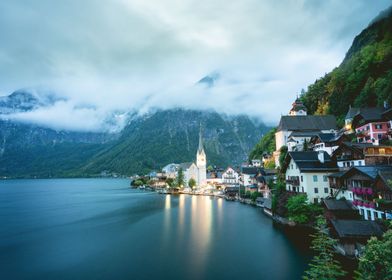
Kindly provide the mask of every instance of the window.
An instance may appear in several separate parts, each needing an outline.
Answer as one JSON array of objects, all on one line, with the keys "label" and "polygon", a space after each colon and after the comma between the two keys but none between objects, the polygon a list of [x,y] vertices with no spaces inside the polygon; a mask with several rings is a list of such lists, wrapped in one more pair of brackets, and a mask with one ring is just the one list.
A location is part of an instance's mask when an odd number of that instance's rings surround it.
[{"label": "window", "polygon": [[382,129],[382,124],[376,124],[375,127],[377,129]]},{"label": "window", "polygon": [[318,180],[317,175],[313,175],[313,182],[318,182]]},{"label": "window", "polygon": [[314,188],[314,193],[318,193],[318,188]]},{"label": "window", "polygon": [[303,182],[303,176],[301,174],[301,182]]},{"label": "window", "polygon": [[304,192],[304,187],[302,187],[302,192]]},{"label": "window", "polygon": [[380,140],[382,139],[382,134],[378,134],[377,136],[379,141]]},{"label": "window", "polygon": [[328,181],[328,179],[326,175],[323,175],[323,181],[326,182]]},{"label": "window", "polygon": [[327,187],[325,188],[324,189],[324,193],[328,194],[329,191]]}]

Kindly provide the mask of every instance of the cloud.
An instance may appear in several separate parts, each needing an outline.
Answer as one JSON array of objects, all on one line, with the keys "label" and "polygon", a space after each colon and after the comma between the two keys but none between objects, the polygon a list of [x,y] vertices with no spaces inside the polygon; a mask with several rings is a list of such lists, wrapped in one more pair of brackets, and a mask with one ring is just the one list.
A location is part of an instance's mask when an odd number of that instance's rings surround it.
[{"label": "cloud", "polygon": [[[60,129],[91,130],[108,130],[107,121],[114,116],[122,116],[125,112],[134,110],[145,112],[153,108],[166,108],[181,107],[197,109],[211,109],[230,114],[247,114],[257,117],[270,124],[276,124],[280,115],[287,112],[296,94],[323,74],[331,70],[341,62],[353,39],[379,12],[391,5],[390,1],[382,0],[370,3],[365,0],[341,0],[319,1],[304,0],[264,1],[254,0],[232,1],[214,0],[203,2],[192,0],[109,0],[104,2],[96,0],[40,1],[15,0],[0,2],[0,95],[6,95],[19,88],[32,87],[43,88],[56,92],[67,99],[51,108],[45,108],[32,112],[11,116],[14,120],[28,121]],[[220,74],[220,78],[212,89],[193,85],[204,76],[215,71]]]}]

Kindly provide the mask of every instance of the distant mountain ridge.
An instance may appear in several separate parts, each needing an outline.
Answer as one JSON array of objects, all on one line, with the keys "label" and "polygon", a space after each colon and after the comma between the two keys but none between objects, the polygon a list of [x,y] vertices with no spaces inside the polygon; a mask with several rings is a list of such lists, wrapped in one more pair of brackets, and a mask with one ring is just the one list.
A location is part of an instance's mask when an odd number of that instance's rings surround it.
[{"label": "distant mountain ridge", "polygon": [[340,66],[316,81],[307,90],[301,97],[310,114],[332,114],[336,116],[340,125],[344,123],[344,117],[350,106],[360,107],[367,106],[382,106],[385,100],[392,105],[392,6],[373,20],[370,25],[355,37],[352,44]]},{"label": "distant mountain ridge", "polygon": [[194,160],[197,147],[199,124],[203,125],[208,164],[224,166],[231,164],[239,164],[246,159],[250,149],[268,129],[263,123],[258,124],[246,116],[230,116],[209,111],[186,110],[182,109],[160,110],[139,116],[134,113],[128,114],[128,123],[122,131],[117,133],[76,132],[52,129],[32,124],[20,123],[7,119],[8,114],[35,110],[43,106],[50,106],[59,100],[55,97],[42,99],[31,93],[24,91],[18,91],[8,96],[0,99],[0,157],[0,177],[44,177],[99,176],[101,172],[128,175],[156,170],[171,162],[185,162]]}]

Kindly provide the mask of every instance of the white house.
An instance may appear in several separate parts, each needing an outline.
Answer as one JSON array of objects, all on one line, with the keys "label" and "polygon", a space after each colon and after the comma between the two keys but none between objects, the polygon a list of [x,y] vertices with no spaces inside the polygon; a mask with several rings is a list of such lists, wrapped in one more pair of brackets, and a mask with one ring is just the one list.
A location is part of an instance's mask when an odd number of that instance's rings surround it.
[{"label": "white house", "polygon": [[232,167],[228,167],[222,174],[222,184],[223,184],[227,187],[231,187],[238,186],[239,182],[239,173],[235,171]]},{"label": "white house", "polygon": [[286,190],[288,191],[307,194],[309,202],[320,202],[321,199],[328,197],[331,193],[329,185],[328,175],[329,175],[338,171],[336,164],[331,159],[331,157],[325,152],[304,151],[306,152],[288,152],[282,170],[285,174],[286,182]]},{"label": "white house", "polygon": [[302,111],[298,109],[304,107],[302,103],[298,105],[297,101],[293,105],[293,107],[290,111],[288,116],[282,116],[275,134],[276,150],[274,153],[275,162],[276,166],[279,166],[279,160],[280,150],[282,146],[288,146],[289,139],[291,140],[290,147],[291,150],[295,150],[294,147],[298,144],[303,145],[305,141],[309,141],[311,137],[319,133],[336,133],[337,129],[336,118],[331,115],[307,115],[305,110],[299,113],[296,113]]}]

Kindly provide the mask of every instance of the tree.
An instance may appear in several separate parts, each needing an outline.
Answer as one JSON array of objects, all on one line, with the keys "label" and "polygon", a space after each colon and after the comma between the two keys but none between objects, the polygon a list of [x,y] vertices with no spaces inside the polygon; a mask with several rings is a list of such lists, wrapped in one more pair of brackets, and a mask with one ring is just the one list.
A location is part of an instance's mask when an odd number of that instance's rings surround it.
[{"label": "tree", "polygon": [[281,167],[282,166],[283,166],[284,161],[288,151],[288,147],[286,146],[282,146],[280,149],[279,162]]},{"label": "tree", "polygon": [[210,172],[214,170],[213,166],[211,165],[210,164],[207,168],[207,172],[208,171]]},{"label": "tree", "polygon": [[255,202],[257,198],[261,196],[261,193],[257,192],[254,192],[250,194],[250,197],[253,202]]},{"label": "tree", "polygon": [[300,195],[296,195],[289,198],[287,202],[288,216],[290,220],[296,222],[294,223],[303,224],[310,223],[314,222],[315,218],[322,213],[322,209],[319,205],[315,204],[309,204],[307,201],[307,197],[305,193]]},{"label": "tree", "polygon": [[366,246],[363,254],[359,260],[358,271],[356,271],[357,276],[356,279],[361,280],[383,280],[392,279],[392,222],[388,231],[384,233],[382,239],[378,240],[376,237],[372,237],[368,242]]},{"label": "tree", "polygon": [[321,216],[319,216],[316,223],[315,229],[317,230],[316,234],[312,235],[313,238],[311,247],[317,254],[313,258],[309,266],[310,267],[303,276],[303,279],[308,280],[320,279],[331,280],[338,279],[345,275],[346,273],[342,268],[341,264],[336,260],[334,258],[334,246],[336,245],[337,241],[329,236],[326,230],[326,220]]},{"label": "tree", "polygon": [[297,195],[289,198],[287,203],[288,215],[288,216],[290,220],[296,222],[294,223],[304,224],[308,222],[309,222],[307,196],[305,195]]},{"label": "tree", "polygon": [[183,169],[181,168],[179,168],[177,175],[176,182],[175,186],[179,188],[182,188],[183,187],[185,182],[184,181],[184,176]]},{"label": "tree", "polygon": [[188,181],[188,185],[190,188],[194,188],[196,185],[196,180],[193,178],[192,178]]},{"label": "tree", "polygon": [[167,178],[165,182],[166,182],[167,185],[171,188],[174,186],[175,182],[176,181],[172,178]]},{"label": "tree", "polygon": [[143,185],[144,184],[142,180],[138,179],[132,182],[133,187],[134,186],[139,187]]}]

